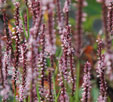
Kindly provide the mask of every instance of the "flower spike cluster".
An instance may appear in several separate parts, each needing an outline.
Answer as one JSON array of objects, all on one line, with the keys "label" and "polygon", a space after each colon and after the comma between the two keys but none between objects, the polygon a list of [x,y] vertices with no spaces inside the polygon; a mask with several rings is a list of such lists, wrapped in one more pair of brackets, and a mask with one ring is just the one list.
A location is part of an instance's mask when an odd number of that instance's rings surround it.
[{"label": "flower spike cluster", "polygon": [[98,58],[97,69],[97,73],[98,75],[97,76],[99,79],[100,80],[99,85],[100,90],[99,93],[98,102],[107,102],[107,88],[105,78],[104,74],[105,76],[105,58],[104,54],[102,54],[103,45],[103,41],[101,40],[99,40],[98,43]]},{"label": "flower spike cluster", "polygon": [[60,87],[61,87],[61,92],[59,98],[60,102],[69,102],[69,97],[67,96],[66,89],[64,84],[65,76],[65,71],[64,60],[62,56],[59,63],[59,72],[60,70],[58,77],[59,75],[59,79],[58,79]]},{"label": "flower spike cluster", "polygon": [[91,90],[91,64],[88,62],[87,61],[84,67],[84,71],[83,82],[82,86],[83,90],[82,97],[81,101],[84,102],[90,102],[91,96],[90,92]]},{"label": "flower spike cluster", "polygon": [[113,2],[110,2],[108,6],[108,18],[107,16],[108,20],[108,31],[110,34],[111,36],[113,32]]},{"label": "flower spike cluster", "polygon": [[80,57],[81,51],[80,52],[82,45],[82,32],[83,34],[82,24],[84,20],[84,16],[85,16],[87,15],[83,13],[83,7],[87,5],[85,1],[86,0],[78,0],[77,9],[78,9],[76,15],[76,22],[77,20],[76,25],[75,39],[76,43],[75,41],[76,45],[75,43],[76,56]]},{"label": "flower spike cluster", "polygon": [[16,26],[15,31],[16,29],[15,38],[16,48],[14,62],[14,66],[15,70],[14,77],[14,82],[15,88],[16,90],[16,85],[17,75],[19,63],[20,51],[20,39],[19,26],[19,4],[20,6],[19,2],[16,2],[15,5],[16,7],[15,14],[14,18],[15,16],[15,24]]}]

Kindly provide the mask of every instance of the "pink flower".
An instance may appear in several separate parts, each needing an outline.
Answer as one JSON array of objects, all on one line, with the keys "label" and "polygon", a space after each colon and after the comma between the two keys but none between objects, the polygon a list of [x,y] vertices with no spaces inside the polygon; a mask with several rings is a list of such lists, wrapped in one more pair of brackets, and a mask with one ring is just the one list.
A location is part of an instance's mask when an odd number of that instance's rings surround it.
[{"label": "pink flower", "polygon": [[91,64],[88,62],[87,61],[84,67],[84,71],[83,82],[82,86],[83,90],[82,97],[81,101],[84,102],[90,102],[91,96],[90,97],[91,85],[91,72],[90,74],[91,68]]},{"label": "pink flower", "polygon": [[105,73],[105,65],[106,67],[105,62],[105,58],[104,54],[102,54],[103,43],[102,40],[99,40],[98,43],[98,58],[99,56],[98,60],[99,58],[97,65],[97,75],[98,73],[97,77],[98,77],[100,81],[99,84],[99,89],[100,87],[99,93],[98,102],[106,102],[107,100],[107,89],[106,82],[104,77]]}]

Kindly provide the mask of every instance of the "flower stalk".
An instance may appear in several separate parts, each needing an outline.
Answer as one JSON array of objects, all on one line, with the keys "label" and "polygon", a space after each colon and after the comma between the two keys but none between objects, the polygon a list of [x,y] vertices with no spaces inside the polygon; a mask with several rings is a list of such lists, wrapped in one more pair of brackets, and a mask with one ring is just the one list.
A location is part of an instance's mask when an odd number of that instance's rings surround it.
[{"label": "flower stalk", "polygon": [[82,86],[83,90],[82,97],[81,101],[84,102],[90,102],[91,97],[90,96],[91,92],[90,94],[91,88],[91,71],[90,73],[91,69],[91,64],[88,62],[87,61],[84,67],[84,71],[83,82]]},{"label": "flower stalk", "polygon": [[105,58],[104,54],[102,54],[103,43],[102,40],[98,40],[98,56],[99,58],[97,68],[97,73],[98,73],[97,77],[98,77],[100,81],[99,86],[100,90],[99,93],[98,102],[107,102],[107,87],[105,79]]}]

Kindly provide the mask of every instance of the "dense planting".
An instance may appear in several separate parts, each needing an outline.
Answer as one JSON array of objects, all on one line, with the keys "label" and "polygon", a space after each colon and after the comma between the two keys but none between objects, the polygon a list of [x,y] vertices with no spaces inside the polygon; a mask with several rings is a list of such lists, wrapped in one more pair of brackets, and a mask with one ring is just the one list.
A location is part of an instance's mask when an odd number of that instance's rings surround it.
[{"label": "dense planting", "polygon": [[[0,31],[0,102],[113,102],[113,84],[112,86],[113,78],[113,49],[112,45],[113,25],[113,0],[99,0],[95,1],[83,0],[10,0],[0,0],[0,13],[1,21],[3,24]],[[90,24],[92,24],[94,18],[96,18],[96,12],[98,12],[98,6],[96,9],[94,14],[91,8],[95,8],[87,5],[91,3],[95,5],[100,5],[101,9],[100,10],[102,17],[98,16],[101,18],[102,27],[96,32],[97,34],[93,35],[94,31],[90,29]],[[94,17],[90,18],[92,13]],[[74,12],[73,14],[72,8],[74,8]],[[98,25],[97,23],[95,29]]]}]

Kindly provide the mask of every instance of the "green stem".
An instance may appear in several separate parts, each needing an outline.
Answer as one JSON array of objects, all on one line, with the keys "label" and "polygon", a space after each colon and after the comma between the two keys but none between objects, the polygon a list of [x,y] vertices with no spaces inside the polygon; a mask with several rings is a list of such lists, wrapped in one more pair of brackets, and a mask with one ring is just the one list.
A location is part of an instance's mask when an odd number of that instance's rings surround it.
[{"label": "green stem", "polygon": [[76,95],[75,93],[76,97],[75,95],[76,102],[79,102],[79,87],[80,75],[80,60],[78,58],[77,69],[77,74],[76,87]]},{"label": "green stem", "polygon": [[61,91],[59,90],[58,94],[55,100],[55,102],[58,102],[58,99],[60,95]]},{"label": "green stem", "polygon": [[28,102],[30,102],[30,96],[28,96]]},{"label": "green stem", "polygon": [[54,75],[52,78],[53,82],[53,90],[55,98],[56,99],[57,98],[56,94],[56,90],[55,81]]},{"label": "green stem", "polygon": [[21,10],[20,13],[20,17],[22,21],[23,27],[24,32],[26,40],[28,40],[28,38],[25,28],[24,20]]},{"label": "green stem", "polygon": [[14,91],[14,98],[13,102],[16,102],[16,88]]},{"label": "green stem", "polygon": [[40,97],[42,96],[40,96],[38,84],[36,86],[37,94],[39,102],[41,102]]},{"label": "green stem", "polygon": [[28,40],[29,38],[30,33],[29,30],[29,11],[27,7],[27,24],[28,36]]}]

